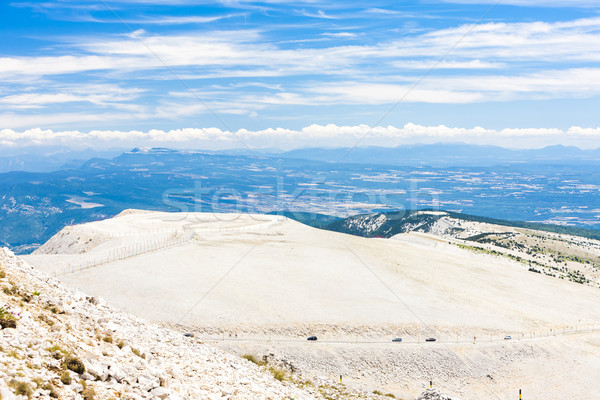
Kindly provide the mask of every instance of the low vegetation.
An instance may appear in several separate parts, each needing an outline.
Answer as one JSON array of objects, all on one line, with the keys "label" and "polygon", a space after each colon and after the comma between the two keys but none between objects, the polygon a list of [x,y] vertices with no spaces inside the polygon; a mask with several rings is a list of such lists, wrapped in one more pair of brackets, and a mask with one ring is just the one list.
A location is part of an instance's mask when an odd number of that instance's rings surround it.
[{"label": "low vegetation", "polygon": [[285,370],[273,367],[269,367],[268,369],[275,379],[279,381],[283,381],[285,380],[287,376],[287,372]]},{"label": "low vegetation", "polygon": [[59,398],[59,394],[56,389],[56,388],[52,383],[48,382],[49,383],[45,383],[42,387],[42,389],[48,391],[51,398]]},{"label": "low vegetation", "polygon": [[383,396],[393,398],[394,398],[395,400],[396,396],[390,393],[386,394],[385,394],[378,390],[374,390],[373,393],[374,394],[381,396]]},{"label": "low vegetation", "polygon": [[19,396],[25,396],[30,399],[33,394],[33,389],[29,383],[22,381],[13,380],[9,382],[9,386],[13,389],[15,394]]},{"label": "low vegetation", "polygon": [[85,367],[82,361],[75,357],[71,355],[67,355],[63,363],[64,368],[70,370],[79,374],[81,374],[85,372]]},{"label": "low vegetation", "polygon": [[262,366],[263,366],[267,364],[263,361],[259,361],[257,357],[255,355],[249,354],[245,354],[241,357],[257,365]]},{"label": "low vegetation", "polygon": [[136,348],[131,348],[132,353],[139,357],[144,359],[145,357],[145,355],[141,353],[141,351]]},{"label": "low vegetation", "polygon": [[11,328],[16,328],[17,324],[17,318],[19,315],[14,313],[10,308],[8,304],[3,305],[5,306],[0,307],[0,325],[2,329]]},{"label": "low vegetation", "polygon": [[263,360],[259,360],[255,355],[251,354],[245,354],[241,357],[259,366],[264,367],[266,366],[267,371],[271,373],[275,379],[279,381],[283,381],[287,379],[288,375],[287,371],[283,369],[272,366],[268,366],[267,362]]},{"label": "low vegetation", "polygon": [[81,394],[83,398],[83,400],[94,400],[96,394],[94,390],[92,388],[86,387],[82,392]]},{"label": "low vegetation", "polygon": [[64,384],[66,385],[70,385],[72,381],[70,374],[68,371],[63,371],[60,377],[60,381]]},{"label": "low vegetation", "polygon": [[579,284],[588,284],[592,283],[584,274],[579,271],[562,266],[562,267],[552,265],[548,265],[535,260],[528,260],[516,255],[502,252],[477,246],[466,245],[458,243],[457,246],[463,249],[485,254],[503,257],[522,263],[528,266],[528,271],[562,279],[566,279]]}]

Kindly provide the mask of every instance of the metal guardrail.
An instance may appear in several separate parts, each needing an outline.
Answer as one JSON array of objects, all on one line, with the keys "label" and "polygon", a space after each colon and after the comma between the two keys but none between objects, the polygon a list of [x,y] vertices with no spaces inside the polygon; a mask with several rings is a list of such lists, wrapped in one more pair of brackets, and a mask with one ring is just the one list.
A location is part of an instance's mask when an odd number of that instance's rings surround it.
[{"label": "metal guardrail", "polygon": [[90,260],[82,261],[77,264],[71,264],[64,267],[63,273],[54,272],[55,277],[85,270],[94,267],[116,261],[123,260],[137,256],[184,244],[192,240],[196,233],[192,231],[178,238],[171,239],[167,238],[163,238],[113,249],[106,254],[94,257]]}]

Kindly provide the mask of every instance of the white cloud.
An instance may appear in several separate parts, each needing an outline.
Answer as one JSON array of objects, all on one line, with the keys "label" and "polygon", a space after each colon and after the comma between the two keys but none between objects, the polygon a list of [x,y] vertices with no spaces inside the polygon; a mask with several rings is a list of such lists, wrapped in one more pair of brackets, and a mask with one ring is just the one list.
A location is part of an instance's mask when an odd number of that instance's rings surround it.
[{"label": "white cloud", "polygon": [[88,22],[111,23],[120,22],[118,23],[153,25],[172,25],[195,24],[201,24],[218,21],[224,19],[247,15],[245,14],[226,14],[228,15],[204,16],[159,16],[145,17],[134,19],[120,19],[116,21],[113,19],[105,19],[107,20],[89,17],[84,18],[83,20]]},{"label": "white cloud", "polygon": [[409,123],[400,128],[391,126],[379,126],[372,128],[366,125],[349,126],[327,125],[311,125],[299,130],[276,128],[254,131],[243,129],[233,132],[214,128],[140,131],[92,131],[88,132],[33,129],[22,131],[7,129],[0,130],[0,141],[20,146],[31,145],[54,145],[61,144],[75,148],[88,146],[103,147],[164,146],[179,148],[214,149],[239,148],[246,145],[252,148],[277,147],[284,149],[319,146],[334,147],[352,146],[360,139],[364,137],[363,145],[374,145],[393,146],[407,143],[430,142],[463,142],[483,144],[503,144],[508,139],[516,148],[520,142],[540,147],[551,144],[597,144],[600,137],[600,127],[592,128],[573,127],[565,131],[551,128],[512,129],[494,130],[481,127],[466,128],[441,126],[424,126]]},{"label": "white cloud", "polygon": [[[404,83],[367,83],[353,81],[334,83],[322,83],[305,89],[302,103],[331,104],[387,104],[399,102],[412,102],[458,104],[494,101],[528,100],[562,98],[582,98],[600,96],[600,68],[583,68],[561,71],[545,71],[519,76],[507,76],[499,75],[483,76],[435,77],[425,79],[417,85],[419,77],[408,77],[394,78]],[[300,103],[300,97],[291,97],[294,104]],[[261,99],[253,99],[259,103]]]},{"label": "white cloud", "polygon": [[150,116],[142,113],[133,114],[127,110],[123,110],[127,112],[89,112],[85,113],[69,112],[38,113],[32,114],[26,114],[6,113],[0,114],[0,126],[5,127],[12,127],[13,129],[24,128],[34,126],[62,126],[75,124],[96,123],[119,123],[125,121],[130,121],[135,118],[143,120]]},{"label": "white cloud", "polygon": [[448,58],[465,61],[480,59],[498,62],[531,61],[537,64],[546,63],[563,63],[567,61],[582,61],[595,62],[600,61],[600,18],[588,18],[561,22],[552,22],[487,23],[472,25],[467,24],[457,27],[429,32],[410,40],[404,40],[392,43],[387,50],[401,57],[411,58],[420,57],[433,57],[438,58],[450,51]]},{"label": "white cloud", "polygon": [[26,92],[8,96],[0,97],[0,105],[11,108],[24,108],[29,107],[38,108],[41,106],[64,103],[81,102],[86,102],[102,106],[116,106],[121,107],[134,106],[120,103],[137,99],[144,91],[136,88],[130,89],[122,88],[115,85],[103,84],[87,84],[85,85],[65,85],[47,89],[54,89],[56,92]]},{"label": "white cloud", "polygon": [[357,36],[357,34],[352,32],[324,32],[326,33],[321,33],[321,35],[326,36],[334,37],[347,38],[353,38]]},{"label": "white cloud", "polygon": [[228,68],[242,77],[246,73],[252,76],[253,70],[258,68],[275,76],[306,74],[328,74],[347,75],[349,71],[369,73],[369,68],[375,67],[384,72],[391,73],[404,62],[408,66],[434,62],[459,43],[439,67],[450,68],[454,67],[479,69],[493,65],[505,65],[511,62],[562,63],[567,61],[600,62],[600,17],[563,22],[491,23],[445,29],[374,45],[335,46],[316,48],[282,49],[268,42],[260,31],[208,32],[195,34],[163,35],[151,35],[139,32],[127,37],[117,37],[75,42],[74,46],[88,54],[47,57],[5,57],[0,60],[0,77],[29,75],[38,76],[101,70],[126,71],[164,69],[163,61],[171,67],[189,67],[219,69]]},{"label": "white cloud", "polygon": [[[141,120],[149,116],[175,122],[179,117],[211,112],[194,96],[174,92],[186,86],[203,87],[196,94],[216,113],[254,116],[261,110],[283,106],[312,106],[356,104],[377,105],[404,102],[458,104],[497,101],[600,97],[600,17],[560,22],[491,23],[468,25],[408,36],[374,45],[283,48],[267,40],[265,33],[257,30],[218,32],[191,32],[161,35],[137,31],[132,34],[91,39],[80,39],[60,49],[72,54],[59,56],[0,57],[0,78],[16,86],[11,93],[2,93],[0,103],[5,114],[0,114],[0,127],[17,129],[38,126],[50,127],[108,121]],[[143,76],[140,86],[151,80],[175,81],[177,87],[166,93],[156,89],[162,96],[142,97],[143,89],[124,89],[115,84],[89,85],[68,85],[56,83],[68,79],[57,75],[89,74],[96,81],[112,82],[114,77],[125,80]],[[200,82],[181,84],[176,77],[187,80],[235,77],[239,83],[228,88],[224,85],[212,87]],[[83,114],[64,112],[67,104],[82,102],[92,105]],[[279,78],[278,82],[259,83],[242,81],[256,77]],[[28,116],[24,111],[48,108],[53,105],[60,109],[55,112],[45,111]],[[37,82],[33,89],[27,88],[27,80],[45,78],[44,86]],[[435,67],[434,71],[419,83],[424,71]],[[127,80],[127,86],[137,85],[137,79]],[[445,60],[438,60],[458,43]],[[304,78],[286,81],[285,77],[300,76]],[[333,34],[348,36],[349,32],[341,31]],[[572,68],[574,63],[588,67]]]},{"label": "white cloud", "polygon": [[507,101],[519,99],[582,98],[600,95],[600,68],[574,68],[576,69],[541,71],[534,73],[512,76],[495,75],[483,76],[437,77],[426,79],[420,88],[438,88],[442,87],[449,91],[463,91],[469,93],[479,93],[481,101]]},{"label": "white cloud", "polygon": [[402,12],[394,10],[387,9],[374,7],[373,8],[369,8],[365,10],[367,12],[379,14],[392,15],[402,14]]},{"label": "white cloud", "polygon": [[408,102],[443,103],[471,103],[483,100],[482,96],[476,92],[458,91],[453,91],[441,89],[426,89],[405,85],[381,84],[348,82],[340,84],[325,84],[312,87],[310,90],[315,93],[320,94],[316,99],[319,103],[340,104],[387,104],[401,101]]},{"label": "white cloud", "polygon": [[316,12],[312,11],[302,10],[295,11],[299,14],[303,16],[322,19],[337,19],[341,17],[326,14],[325,12],[321,10],[317,10]]},{"label": "white cloud", "polygon": [[566,133],[571,136],[579,136],[596,138],[600,137],[600,127],[594,128],[584,128],[575,126],[570,128],[569,128]]},{"label": "white cloud", "polygon": [[[433,76],[419,82],[419,77],[399,76],[387,79],[392,82],[341,81],[328,83],[317,82],[282,85],[272,85],[259,82],[245,82],[225,86],[220,85],[183,91],[174,91],[163,94],[157,104],[147,104],[138,102],[144,90],[133,88],[124,88],[114,85],[71,85],[46,88],[47,92],[27,91],[17,94],[0,97],[0,104],[6,110],[38,109],[68,103],[86,102],[92,105],[99,114],[95,119],[92,115],[94,108],[90,107],[79,121],[75,114],[59,113],[30,115],[13,113],[0,115],[0,128],[24,128],[38,125],[48,127],[57,126],[62,123],[83,123],[92,121],[121,120],[144,120],[148,114],[155,120],[176,121],[184,117],[211,113],[256,116],[259,111],[278,106],[300,106],[381,105],[399,103],[464,104],[499,101],[581,98],[600,96],[600,69],[581,68],[562,71],[550,70],[519,76],[487,75],[464,75],[448,77]],[[106,107],[113,108],[115,116],[107,117]]]},{"label": "white cloud", "polygon": [[507,68],[507,63],[490,62],[474,59],[475,60],[461,61],[434,60],[424,61],[405,60],[393,62],[393,67],[400,69],[427,69],[444,70],[448,69],[467,70],[498,69]]},{"label": "white cloud", "polygon": [[447,3],[464,4],[490,4],[509,5],[535,7],[566,7],[564,8],[573,7],[598,7],[598,0],[519,0],[448,0],[442,0]]},{"label": "white cloud", "polygon": [[148,60],[138,57],[119,57],[90,55],[80,56],[75,56],[67,55],[65,56],[31,57],[8,57],[0,58],[0,77],[9,78],[23,76],[40,76],[70,74],[89,71],[102,70],[135,70],[140,69],[140,65],[148,65],[148,67],[156,67],[161,66],[157,60],[149,64],[145,64]]},{"label": "white cloud", "polygon": [[[210,106],[218,111],[234,103],[238,109],[257,110],[272,105],[327,106],[349,104],[365,104],[374,105],[391,104],[399,102],[412,103],[463,104],[494,101],[531,100],[563,98],[582,98],[600,96],[600,69],[591,69],[587,68],[562,71],[545,71],[519,76],[505,76],[499,75],[481,76],[435,77],[426,79],[417,85],[419,77],[398,77],[392,80],[400,80],[400,83],[348,81],[327,83],[318,83],[290,88],[277,87],[274,92],[254,94],[246,94],[225,90],[201,91],[196,94],[201,98],[219,98],[218,102],[209,102]],[[172,93],[173,97],[186,98],[197,104],[197,99],[189,92]],[[185,112],[186,102],[171,106],[180,113]]]}]

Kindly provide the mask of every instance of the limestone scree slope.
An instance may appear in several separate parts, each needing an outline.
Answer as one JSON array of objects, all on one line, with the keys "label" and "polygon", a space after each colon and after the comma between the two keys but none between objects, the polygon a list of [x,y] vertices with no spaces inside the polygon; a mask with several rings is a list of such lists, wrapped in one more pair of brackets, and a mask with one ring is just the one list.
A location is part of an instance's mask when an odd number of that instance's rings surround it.
[{"label": "limestone scree slope", "polygon": [[4,322],[8,326],[0,332],[0,391],[2,399],[10,399],[18,395],[36,398],[93,399],[107,399],[112,398],[143,399],[315,399],[312,395],[288,383],[279,381],[253,364],[237,356],[228,355],[193,338],[165,329],[118,311],[105,304],[102,299],[87,297],[79,291],[64,286],[54,279],[47,277],[30,267],[6,249],[0,249],[0,261],[2,274],[0,295],[5,321],[14,320],[16,327],[11,329],[10,322]]}]

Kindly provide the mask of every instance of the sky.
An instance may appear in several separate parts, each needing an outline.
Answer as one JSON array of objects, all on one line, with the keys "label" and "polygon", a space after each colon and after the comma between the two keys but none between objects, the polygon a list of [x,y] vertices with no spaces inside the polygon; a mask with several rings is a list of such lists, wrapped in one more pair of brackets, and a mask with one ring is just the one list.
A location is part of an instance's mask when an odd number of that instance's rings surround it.
[{"label": "sky", "polygon": [[539,147],[556,144],[600,148],[600,2],[596,0],[504,0],[342,1],[230,0],[197,2],[188,0],[12,1],[0,2],[0,150],[47,145],[107,147],[143,145],[207,149],[255,147],[288,149],[315,146],[393,145],[455,141],[511,147]]}]

